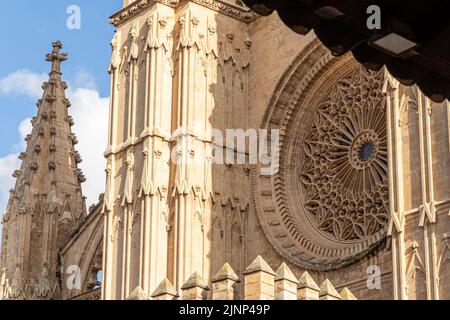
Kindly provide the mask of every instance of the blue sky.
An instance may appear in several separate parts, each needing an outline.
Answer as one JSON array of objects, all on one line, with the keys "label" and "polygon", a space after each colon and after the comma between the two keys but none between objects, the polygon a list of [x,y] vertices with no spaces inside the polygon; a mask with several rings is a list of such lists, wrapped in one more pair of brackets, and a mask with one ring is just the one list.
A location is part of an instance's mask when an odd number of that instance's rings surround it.
[{"label": "blue sky", "polygon": [[[80,141],[79,150],[83,158],[87,158],[82,167],[91,183],[84,190],[90,202],[94,202],[101,190],[102,180],[95,176],[95,172],[103,172],[102,168],[103,164],[102,153],[106,147],[102,138],[93,146],[88,146],[83,136],[96,135],[106,137],[107,100],[109,95],[109,76],[107,72],[110,56],[109,43],[113,35],[114,29],[108,22],[108,17],[122,7],[122,0],[46,0],[32,1],[2,0],[2,6],[7,9],[0,20],[0,27],[2,38],[2,50],[0,50],[0,120],[0,215],[3,210],[7,193],[13,182],[10,178],[13,169],[21,164],[15,158],[24,146],[22,138],[30,129],[28,120],[36,114],[36,101],[41,93],[40,84],[47,76],[49,65],[44,58],[45,54],[51,51],[51,41],[60,40],[65,44],[63,51],[69,53],[69,60],[63,64],[64,78],[71,87],[69,94],[74,106],[70,111],[74,116],[76,124],[74,130]],[[70,5],[77,5],[81,10],[81,30],[71,30],[67,28],[66,23],[70,15],[66,11]],[[101,121],[101,125],[95,125],[96,120]],[[92,184],[99,179],[101,183]]]}]

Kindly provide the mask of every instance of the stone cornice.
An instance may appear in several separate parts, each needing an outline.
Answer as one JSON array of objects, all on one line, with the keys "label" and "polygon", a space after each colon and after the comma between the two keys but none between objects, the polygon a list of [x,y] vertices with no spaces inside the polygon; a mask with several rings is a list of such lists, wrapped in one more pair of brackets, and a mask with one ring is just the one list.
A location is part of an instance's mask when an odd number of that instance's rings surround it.
[{"label": "stone cornice", "polygon": [[166,5],[170,7],[175,8],[189,1],[205,7],[217,12],[246,23],[254,21],[258,16],[254,12],[247,8],[232,4],[224,1],[216,0],[137,0],[122,9],[110,17],[110,23],[116,27],[127,21],[133,17],[139,14],[152,5],[158,3]]}]

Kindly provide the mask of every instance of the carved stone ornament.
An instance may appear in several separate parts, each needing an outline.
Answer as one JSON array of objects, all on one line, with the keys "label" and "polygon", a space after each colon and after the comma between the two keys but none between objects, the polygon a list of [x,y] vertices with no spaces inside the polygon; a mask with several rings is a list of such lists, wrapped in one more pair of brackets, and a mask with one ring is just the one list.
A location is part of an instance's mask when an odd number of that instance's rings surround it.
[{"label": "carved stone ornament", "polygon": [[46,96],[45,99],[46,101],[51,103],[55,101],[56,101],[56,95],[50,94]]},{"label": "carved stone ornament", "polygon": [[73,133],[72,134],[71,132],[70,137],[73,143],[73,145],[77,145],[78,144],[78,140],[77,136]]},{"label": "carved stone ornament", "polygon": [[354,263],[382,245],[385,240],[388,221],[387,151],[386,116],[382,87],[384,76],[383,70],[377,73],[362,68],[349,54],[335,59],[317,40],[313,40],[297,58],[279,84],[263,120],[262,129],[280,129],[280,171],[273,176],[260,176],[260,167],[253,173],[254,191],[258,216],[269,241],[282,256],[291,262],[302,267],[319,271],[338,269]]},{"label": "carved stone ornament", "polygon": [[76,168],[74,172],[78,179],[79,183],[84,183],[86,180],[85,176],[80,168]]},{"label": "carved stone ornament", "polygon": [[71,102],[66,98],[65,99],[64,97],[63,102],[66,106],[68,108],[72,107],[71,106]]},{"label": "carved stone ornament", "polygon": [[20,170],[15,170],[12,176],[12,177],[17,179],[21,177],[22,175],[22,171]]},{"label": "carved stone ornament", "polygon": [[37,171],[38,167],[38,163],[34,161],[30,163],[30,170],[33,171]]},{"label": "carved stone ornament", "polygon": [[69,126],[74,126],[75,123],[73,117],[69,115],[69,116],[66,117],[66,120],[69,124]]},{"label": "carved stone ornament", "polygon": [[48,164],[49,170],[53,171],[56,170],[57,166],[57,165],[54,161],[50,161]]},{"label": "carved stone ornament", "polygon": [[[253,22],[258,16],[240,1],[210,0],[190,0],[190,1],[214,11],[244,22]],[[188,0],[139,0],[132,3],[115,14],[110,19],[110,23],[117,26],[140,14],[147,8],[156,3],[160,3],[174,8],[185,4]]]},{"label": "carved stone ornament", "polygon": [[75,161],[77,164],[82,163],[82,161],[83,161],[79,152],[78,151],[74,151],[74,155]]},{"label": "carved stone ornament", "polygon": [[29,206],[25,204],[21,204],[19,207],[19,214],[26,214],[30,211],[30,207]]}]

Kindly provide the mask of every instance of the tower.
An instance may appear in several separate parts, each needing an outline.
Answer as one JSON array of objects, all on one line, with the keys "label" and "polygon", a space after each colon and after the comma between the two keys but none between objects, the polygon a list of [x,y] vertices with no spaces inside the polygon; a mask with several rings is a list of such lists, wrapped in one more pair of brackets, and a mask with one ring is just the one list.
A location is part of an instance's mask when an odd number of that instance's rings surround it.
[{"label": "tower", "polygon": [[[414,87],[401,86],[384,70],[372,73],[359,64],[350,53],[337,58],[311,33],[301,36],[288,29],[276,13],[266,17],[258,17],[238,0],[215,0],[137,1],[125,0],[123,8],[110,19],[117,30],[112,42],[111,77],[111,104],[106,192],[103,210],[105,219],[103,298],[108,299],[126,299],[133,291],[151,297],[159,283],[173,296],[193,285],[205,289],[223,264],[228,262],[242,280],[244,268],[260,254],[274,270],[281,262],[287,263],[297,277],[307,270],[320,281],[329,278],[340,290],[347,286],[361,299],[440,299],[448,297],[449,258],[448,143],[448,105],[432,103]],[[248,164],[252,153],[248,147],[253,129],[279,132],[279,170],[271,175],[262,173],[267,159],[258,154],[258,165]],[[269,135],[259,146],[270,151],[277,136]],[[237,288],[237,298],[242,298],[242,286]],[[239,144],[237,132],[246,139]],[[222,153],[226,161],[217,163]],[[221,132],[222,140],[212,135]]]},{"label": "tower", "polygon": [[27,149],[19,155],[22,162],[20,170],[15,171],[13,176],[17,179],[15,186],[11,193],[7,208],[3,217],[2,253],[0,262],[2,273],[3,298],[14,299],[48,299],[57,298],[61,288],[58,249],[62,247],[86,216],[85,203],[80,184],[86,180],[78,166],[82,159],[75,149],[77,138],[71,130],[74,122],[68,111],[71,105],[65,94],[68,84],[62,80],[61,63],[67,59],[67,54],[61,53],[62,43],[58,41],[53,44],[53,52],[46,55],[46,61],[52,63],[48,81],[43,84],[43,98],[37,102],[38,112],[32,121],[32,132],[26,137]]},{"label": "tower", "polygon": [[[110,140],[106,155],[108,163],[104,210],[105,217],[104,274],[103,296],[107,299],[125,299],[139,286],[149,296],[166,277],[179,290],[195,271],[208,283],[225,262],[230,262],[239,274],[244,265],[243,230],[251,192],[248,173],[242,165],[213,165],[212,144],[212,129],[238,128],[246,131],[248,76],[251,43],[248,38],[248,23],[255,15],[239,1],[164,1],[146,2],[138,6],[132,1],[124,1],[124,8],[111,19],[117,30],[112,42]],[[236,156],[235,150],[229,150],[230,156]]]}]

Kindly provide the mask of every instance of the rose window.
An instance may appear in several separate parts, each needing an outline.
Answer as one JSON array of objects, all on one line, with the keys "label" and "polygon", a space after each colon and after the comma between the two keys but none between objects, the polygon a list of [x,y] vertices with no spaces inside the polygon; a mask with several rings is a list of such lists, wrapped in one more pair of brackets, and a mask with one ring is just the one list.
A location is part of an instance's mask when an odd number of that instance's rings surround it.
[{"label": "rose window", "polygon": [[319,230],[337,240],[352,240],[363,239],[379,231],[386,225],[388,217],[387,209],[388,195],[386,184],[388,167],[387,162],[387,148],[385,114],[379,89],[380,84],[370,71],[355,73],[340,81],[325,101],[318,106],[314,119],[314,123],[304,143],[306,158],[303,164],[301,178],[306,198],[306,209]]}]

